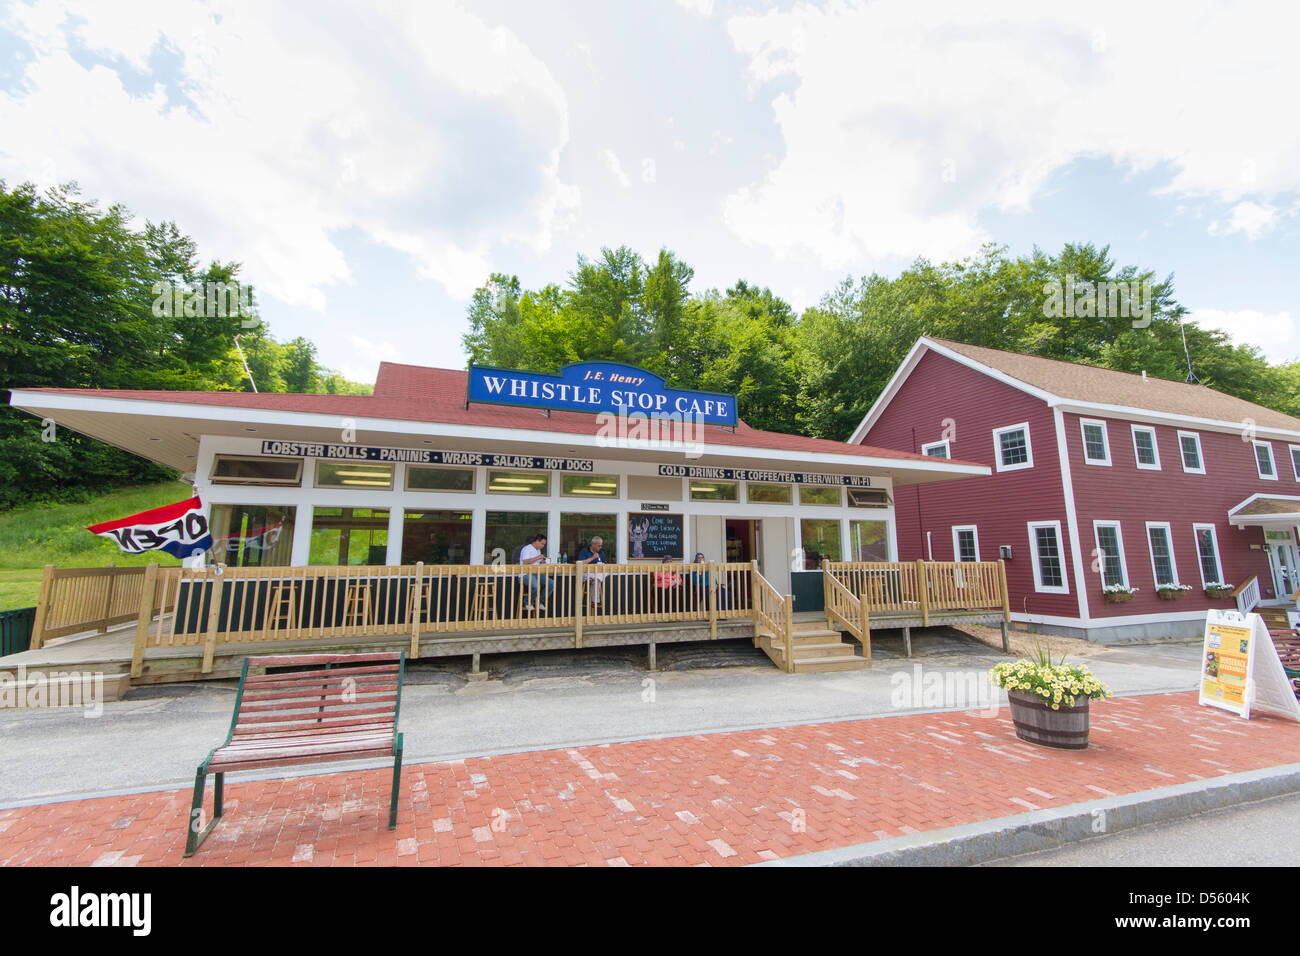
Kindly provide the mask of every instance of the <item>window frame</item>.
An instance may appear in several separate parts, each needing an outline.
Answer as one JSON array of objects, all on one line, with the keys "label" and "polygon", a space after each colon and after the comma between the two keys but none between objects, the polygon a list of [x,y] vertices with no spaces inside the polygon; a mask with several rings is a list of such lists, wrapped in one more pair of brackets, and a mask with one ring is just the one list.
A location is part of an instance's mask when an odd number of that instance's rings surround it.
[{"label": "window frame", "polygon": [[[978,525],[973,524],[953,525],[951,530],[954,552],[954,562],[961,563],[978,563],[980,559],[980,551],[978,533]],[[960,556],[961,552],[959,540],[959,532],[970,531],[973,537],[974,545],[974,557],[971,562],[965,562]]]},{"label": "window frame", "polygon": [[[390,493],[394,490],[396,465],[390,462],[376,462],[367,460],[353,461],[345,459],[317,458],[313,472],[313,485],[314,489],[356,492]],[[386,485],[370,484],[322,483],[322,470],[331,467],[387,468],[388,478]],[[362,507],[349,505],[347,507]]]},{"label": "window frame", "polygon": [[[548,470],[540,470],[500,468],[488,468],[485,472],[483,489],[485,494],[501,496],[514,496],[534,498],[545,497],[552,497],[552,472]],[[532,491],[513,488],[505,488],[493,489],[493,474],[511,475],[545,476],[546,480],[543,490]]]},{"label": "window frame", "polygon": [[[1141,470],[1153,470],[1158,471],[1162,470],[1161,460],[1158,445],[1156,429],[1152,426],[1131,424],[1131,433],[1136,467]],[[1154,463],[1142,463],[1136,439],[1139,432],[1143,432],[1149,434],[1155,459]]]},{"label": "window frame", "polygon": [[1204,566],[1201,554],[1199,532],[1204,529],[1209,529],[1215,553],[1215,557],[1219,578],[1218,584],[1225,584],[1221,552],[1217,538],[1217,527],[1212,523],[1195,523],[1192,525],[1194,542],[1196,550],[1198,568],[1200,572],[1203,588],[1208,587],[1210,583],[1205,576]]},{"label": "window frame", "polygon": [[[1279,477],[1276,460],[1271,441],[1255,440],[1252,443],[1252,452],[1255,462],[1258,476],[1262,480],[1269,480],[1278,481]],[[1259,451],[1260,447],[1267,448],[1269,461],[1273,474],[1264,474],[1260,466]]]},{"label": "window frame", "polygon": [[[1112,465],[1107,423],[1103,420],[1081,418],[1080,423],[1083,457],[1085,465],[1108,466]],[[1101,438],[1106,458],[1100,459],[1094,459],[1089,456],[1087,433],[1088,426],[1098,426],[1101,430]]]},{"label": "window frame", "polygon": [[1094,543],[1098,551],[1102,553],[1099,559],[1103,562],[1100,573],[1103,588],[1109,586],[1106,580],[1105,569],[1105,558],[1100,539],[1099,531],[1103,528],[1113,528],[1115,532],[1119,559],[1121,580],[1119,584],[1126,588],[1131,586],[1122,533],[1122,525],[1120,521],[1111,519],[1095,519],[1093,523],[1094,531]]},{"label": "window frame", "polygon": [[[726,504],[738,504],[741,500],[741,481],[732,479],[725,480],[719,479],[687,479],[687,501],[696,502]],[[734,495],[730,497],[697,497],[694,485],[695,481],[704,482],[711,482],[720,488],[724,486],[730,486],[734,488]]]},{"label": "window frame", "polygon": [[[1039,593],[1060,594],[1069,594],[1069,576],[1064,543],[1061,531],[1061,523],[1058,519],[1049,521],[1033,521],[1027,522],[1028,537],[1033,570],[1035,591]],[[1043,583],[1037,536],[1036,531],[1041,528],[1049,528],[1054,530],[1061,567],[1062,584],[1058,586],[1043,585]]]},{"label": "window frame", "polygon": [[[793,505],[795,500],[793,487],[790,483],[768,482],[759,482],[745,481],[745,503],[750,504],[788,506]],[[786,500],[779,501],[756,499],[752,498],[752,489],[756,486],[763,488],[784,488],[788,494]]]},{"label": "window frame", "polygon": [[1288,450],[1292,466],[1294,476],[1296,481],[1300,483],[1300,444],[1288,444]]},{"label": "window frame", "polygon": [[[1206,475],[1205,461],[1201,439],[1199,432],[1181,430],[1177,431],[1180,462],[1184,473]],[[1183,437],[1194,438],[1199,468],[1188,468],[1185,451],[1183,447]]]},{"label": "window frame", "polygon": [[[844,507],[844,498],[843,487],[839,485],[814,485],[796,484],[795,486],[798,490],[798,504],[802,507],[817,507],[840,508]],[[814,491],[828,490],[833,491],[838,495],[835,502],[804,501],[805,488]]]},{"label": "window frame", "polygon": [[[951,460],[951,449],[949,440],[945,440],[921,444],[921,454],[926,457],[942,458],[946,460]],[[944,453],[942,456],[932,455],[928,449],[943,447]]]},{"label": "window frame", "polygon": [[[617,500],[621,498],[622,486],[621,476],[617,474],[602,474],[582,472],[560,473],[558,493],[560,497],[566,498],[595,501]],[[565,480],[575,478],[598,479],[612,479],[614,483],[613,493],[588,495],[572,491],[565,491]],[[588,512],[573,512],[579,514],[585,514]]]},{"label": "window frame", "polygon": [[[208,483],[215,485],[242,487],[301,487],[305,468],[305,460],[300,458],[248,455],[236,455],[221,453],[215,453],[208,476]],[[216,474],[219,465],[222,461],[288,464],[297,464],[297,476],[292,479],[255,479],[224,477]]]},{"label": "window frame", "polygon": [[1148,521],[1145,525],[1148,550],[1152,571],[1152,580],[1157,589],[1162,584],[1159,580],[1152,543],[1151,532],[1153,528],[1159,528],[1165,532],[1166,542],[1168,549],[1171,572],[1173,579],[1170,583],[1176,585],[1181,583],[1178,572],[1171,523]]},{"label": "window frame", "polygon": [[[996,472],[1000,472],[1028,469],[1033,468],[1033,458],[1031,437],[1029,424],[1027,421],[1019,424],[992,429]],[[1001,436],[1006,433],[1023,430],[1025,438],[1026,462],[1004,465],[1002,455]]]},{"label": "window frame", "polygon": [[[478,469],[473,467],[413,464],[409,464],[404,470],[403,491],[418,494],[474,494],[478,487]],[[471,475],[471,485],[469,489],[455,489],[441,488],[435,489],[411,487],[411,475],[424,471],[467,472]]]}]

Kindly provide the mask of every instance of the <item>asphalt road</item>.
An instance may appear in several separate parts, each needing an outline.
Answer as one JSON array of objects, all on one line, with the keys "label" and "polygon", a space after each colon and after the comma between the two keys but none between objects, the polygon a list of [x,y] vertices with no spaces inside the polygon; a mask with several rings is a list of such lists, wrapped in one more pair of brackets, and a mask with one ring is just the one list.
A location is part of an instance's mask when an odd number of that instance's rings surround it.
[{"label": "asphalt road", "polygon": [[[875,666],[868,671],[786,676],[746,640],[659,646],[659,672],[645,670],[645,649],[619,648],[500,655],[484,658],[489,680],[467,681],[467,658],[426,660],[409,663],[401,711],[407,763],[645,738],[889,715],[910,711],[985,708],[991,704],[987,670],[1005,657],[968,638],[938,629],[914,636],[914,659],[902,659],[900,638],[875,639]],[[231,717],[236,681],[135,687],[123,701],[104,704],[100,717],[85,717],[80,709],[0,710],[0,806],[96,793],[181,787],[192,784],[195,768],[208,751],[223,742]],[[1087,660],[1093,671],[1119,695],[1195,688],[1200,642],[1105,648]],[[935,671],[952,680],[932,680]],[[939,697],[930,691],[944,683]]]},{"label": "asphalt road", "polygon": [[992,862],[983,865],[1010,867],[1135,866],[1140,867],[1294,866],[1300,853],[1300,832],[1295,825],[1300,809],[1300,794],[1220,809],[1180,820],[1098,837],[1057,849]]}]

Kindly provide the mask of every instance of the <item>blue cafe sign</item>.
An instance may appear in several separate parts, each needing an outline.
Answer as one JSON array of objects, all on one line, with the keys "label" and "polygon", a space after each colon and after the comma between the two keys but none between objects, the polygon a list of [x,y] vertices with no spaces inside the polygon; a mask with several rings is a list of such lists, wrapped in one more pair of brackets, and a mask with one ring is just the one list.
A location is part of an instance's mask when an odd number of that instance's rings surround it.
[{"label": "blue cafe sign", "polygon": [[467,402],[485,403],[592,413],[673,415],[706,423],[733,426],[737,424],[736,396],[707,392],[667,388],[661,378],[643,369],[612,362],[584,362],[565,366],[557,375],[479,366],[469,367]]}]

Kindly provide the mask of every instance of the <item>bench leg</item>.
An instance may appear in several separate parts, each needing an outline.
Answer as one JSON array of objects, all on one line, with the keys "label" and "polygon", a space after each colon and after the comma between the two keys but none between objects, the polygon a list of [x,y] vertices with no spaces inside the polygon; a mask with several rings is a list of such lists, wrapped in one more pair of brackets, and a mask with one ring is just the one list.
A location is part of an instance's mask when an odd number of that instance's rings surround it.
[{"label": "bench leg", "polygon": [[224,780],[224,773],[216,773],[214,785],[214,816],[205,828],[201,826],[203,798],[206,785],[207,768],[205,763],[199,767],[196,776],[193,801],[189,819],[184,857],[189,858],[194,854],[220,820],[223,812]]},{"label": "bench leg", "polygon": [[388,829],[393,831],[396,826],[399,790],[402,765],[402,735],[399,734],[394,756],[393,778],[390,802],[390,813]]}]

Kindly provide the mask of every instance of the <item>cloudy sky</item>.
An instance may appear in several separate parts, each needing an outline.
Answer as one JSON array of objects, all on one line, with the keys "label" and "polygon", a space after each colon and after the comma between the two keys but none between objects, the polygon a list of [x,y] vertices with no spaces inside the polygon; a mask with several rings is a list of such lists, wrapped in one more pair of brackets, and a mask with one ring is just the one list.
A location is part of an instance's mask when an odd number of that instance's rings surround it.
[{"label": "cloudy sky", "polygon": [[1116,260],[1174,274],[1180,302],[1278,361],[1300,356],[1300,132],[1299,5],[1202,3],[899,2],[761,3],[756,0],[480,0],[476,2],[35,2],[0,3],[0,180],[49,184],[76,179],[87,196],[124,203],[142,219],[174,219],[206,256],[242,262],[275,335],[316,340],[324,364],[371,382],[379,359],[459,367],[467,298],[492,270],[517,274],[527,287],[565,279],[578,255],[625,243],[649,257],[664,245],[695,266],[697,291],[748,278],[805,308],[846,275],[897,271],[916,257],[961,258],[991,239],[1021,252],[1077,240],[1111,244]]}]

